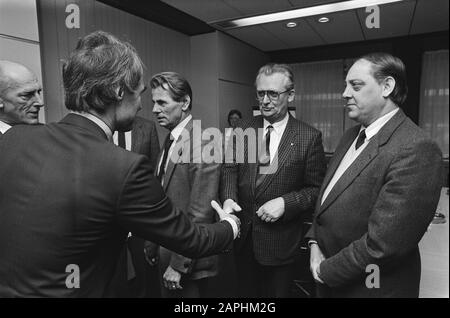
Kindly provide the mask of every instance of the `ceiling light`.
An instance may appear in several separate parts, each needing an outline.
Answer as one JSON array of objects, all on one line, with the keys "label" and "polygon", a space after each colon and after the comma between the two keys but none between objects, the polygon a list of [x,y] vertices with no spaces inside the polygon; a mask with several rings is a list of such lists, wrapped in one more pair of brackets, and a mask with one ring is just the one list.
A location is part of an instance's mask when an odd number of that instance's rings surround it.
[{"label": "ceiling light", "polygon": [[329,22],[330,19],[327,17],[322,17],[317,20],[317,21],[321,23],[325,23]]},{"label": "ceiling light", "polygon": [[297,26],[297,23],[292,21],[287,23],[286,22],[286,27],[291,28],[293,28]]},{"label": "ceiling light", "polygon": [[330,13],[344,11],[378,5],[403,1],[406,0],[351,0],[347,1],[343,1],[335,3],[321,5],[279,12],[232,20],[213,21],[210,24],[222,29],[230,29],[267,23],[286,20],[292,20],[305,17],[328,14]]}]

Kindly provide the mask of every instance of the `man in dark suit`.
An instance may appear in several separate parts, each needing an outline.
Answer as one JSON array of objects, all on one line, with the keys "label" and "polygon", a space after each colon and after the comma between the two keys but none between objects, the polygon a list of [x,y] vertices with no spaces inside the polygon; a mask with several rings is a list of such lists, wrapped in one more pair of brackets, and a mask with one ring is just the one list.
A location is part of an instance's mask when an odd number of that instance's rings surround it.
[{"label": "man in dark suit", "polygon": [[38,124],[39,111],[44,105],[40,94],[42,89],[35,75],[26,67],[20,64],[13,62],[4,60],[0,60],[0,136],[2,136],[8,129],[17,124]]},{"label": "man in dark suit", "polygon": [[143,82],[143,64],[132,46],[107,33],[97,31],[83,38],[62,69],[66,107],[73,111],[60,122],[42,126],[21,125],[11,128],[0,141],[0,244],[0,296],[7,297],[47,296],[60,297],[100,297],[106,295],[126,234],[130,232],[190,257],[199,257],[218,253],[229,248],[239,229],[235,217],[226,214],[218,208],[222,222],[201,226],[194,224],[178,209],[174,208],[154,176],[148,158],[122,149],[112,143],[112,131],[130,131],[134,119],[141,106],[141,95],[145,89]]},{"label": "man in dark suit", "polygon": [[[160,297],[159,280],[159,271],[156,265],[157,260],[156,255],[147,253],[148,249],[144,247],[144,239],[136,236],[129,233],[126,240],[126,244],[121,254],[115,278],[116,283],[112,285],[113,292],[122,297],[142,298],[149,297],[151,298]],[[115,132],[113,135],[114,143],[123,148],[130,151],[147,156],[150,160],[151,165],[154,170],[159,152],[159,143],[156,125],[153,121],[137,116],[136,117],[133,123],[132,130],[127,132]]]},{"label": "man in dark suit", "polygon": [[[193,130],[195,125],[200,125],[200,121],[193,119],[191,114],[192,104],[192,89],[187,80],[179,74],[174,72],[163,72],[153,76],[150,83],[152,91],[153,111],[160,125],[170,131],[156,167],[156,172],[161,181],[163,188],[176,207],[185,212],[193,222],[201,224],[215,223],[215,214],[210,203],[213,199],[217,201],[220,176],[220,163],[207,163],[201,158],[196,158],[207,141],[194,140]],[[162,286],[161,291],[163,297],[187,297],[191,298],[206,297],[209,278],[218,275],[218,255],[195,259],[186,257],[166,248],[160,248],[160,266]]]},{"label": "man in dark suit", "polygon": [[405,67],[401,60],[386,53],[376,53],[364,56],[354,63],[346,77],[346,88],[343,94],[349,117],[361,124],[348,130],[341,140],[330,163],[317,203],[313,226],[309,232],[311,252],[311,270],[318,283],[318,295],[325,297],[418,297],[421,268],[418,244],[434,215],[439,198],[441,185],[441,151],[403,112],[399,107],[405,101],[407,93]]},{"label": "man in dark suit", "polygon": [[[222,198],[225,211],[243,211],[237,212],[242,224],[242,235],[235,245],[235,255],[239,289],[242,297],[288,297],[294,270],[293,266],[294,258],[298,252],[300,242],[303,237],[302,224],[305,219],[312,214],[313,210],[325,170],[325,161],[321,133],[307,124],[295,119],[288,114],[288,103],[293,101],[295,95],[293,75],[289,67],[282,64],[267,64],[260,69],[256,79],[257,97],[262,115],[255,117],[240,125],[241,129],[253,131],[263,130],[262,147],[255,152],[250,148],[256,143],[251,141],[243,143],[243,139],[236,135],[237,147],[230,147],[238,150],[235,155],[227,153],[226,158],[236,158],[235,162],[224,164],[221,185]],[[259,153],[258,161],[251,157],[250,153]]]}]

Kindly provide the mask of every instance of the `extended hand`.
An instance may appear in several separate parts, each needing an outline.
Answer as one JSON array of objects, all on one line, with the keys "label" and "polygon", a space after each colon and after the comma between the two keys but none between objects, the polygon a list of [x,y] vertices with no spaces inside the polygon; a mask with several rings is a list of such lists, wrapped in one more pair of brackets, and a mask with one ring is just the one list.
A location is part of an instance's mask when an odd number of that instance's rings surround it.
[{"label": "extended hand", "polygon": [[285,211],[285,205],[283,197],[279,197],[274,199],[267,202],[259,208],[256,212],[256,213],[261,220],[267,222],[274,222],[278,220],[278,219],[282,217]]},{"label": "extended hand", "polygon": [[320,265],[323,260],[325,260],[325,257],[319,247],[318,244],[314,243],[311,245],[310,262],[310,269],[313,276],[316,282],[323,284],[325,284],[324,283],[320,277]]},{"label": "extended hand", "polygon": [[181,274],[175,270],[169,265],[166,270],[163,276],[163,283],[164,287],[170,290],[182,289],[182,288],[181,284],[180,286]]},{"label": "extended hand", "polygon": [[233,200],[231,199],[226,199],[223,205],[223,209],[226,213],[230,213],[239,212],[242,210],[240,206]]},{"label": "extended hand", "polygon": [[[219,216],[220,220],[229,219],[231,219],[236,223],[237,227],[237,233],[233,233],[237,236],[234,237],[240,237],[240,233],[241,223],[239,218],[232,214],[224,211],[225,210],[220,207],[220,205],[214,200],[211,201],[211,206],[215,209]],[[235,208],[239,208],[239,212],[242,209],[235,202]],[[234,202],[232,199],[231,202],[232,200],[234,204]]]}]

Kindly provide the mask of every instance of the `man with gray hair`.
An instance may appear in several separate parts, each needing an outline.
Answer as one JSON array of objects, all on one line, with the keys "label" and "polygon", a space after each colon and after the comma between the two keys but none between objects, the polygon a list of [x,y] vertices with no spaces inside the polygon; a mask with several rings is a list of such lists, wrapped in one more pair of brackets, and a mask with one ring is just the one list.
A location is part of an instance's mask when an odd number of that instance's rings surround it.
[{"label": "man with gray hair", "polygon": [[39,111],[44,105],[40,95],[42,89],[35,75],[26,67],[20,64],[13,62],[4,60],[0,60],[0,136],[5,133],[8,129],[17,124],[38,124]]},{"label": "man with gray hair", "polygon": [[[256,96],[262,115],[244,121],[240,127],[244,129],[264,130],[263,144],[260,158],[268,158],[255,163],[245,158],[245,162],[224,163],[221,184],[225,212],[235,211],[242,223],[242,233],[240,239],[235,242],[235,253],[239,289],[241,296],[252,297],[290,297],[289,291],[293,280],[294,266],[294,259],[298,252],[300,243],[303,237],[302,224],[311,216],[325,171],[325,161],[321,135],[319,131],[303,122],[296,119],[289,115],[288,104],[294,100],[295,95],[293,73],[287,64],[269,64],[260,68],[256,78]],[[267,166],[276,166],[271,173],[262,173]],[[249,153],[249,143],[244,143],[244,153]],[[242,211],[238,213],[240,204]]]},{"label": "man with gray hair", "polygon": [[[130,152],[111,143],[112,131],[126,131],[131,129],[136,114],[141,108],[141,95],[145,90],[143,79],[143,64],[132,46],[104,32],[95,32],[83,38],[62,69],[66,107],[73,112],[59,122],[47,125],[14,127],[0,139],[0,239],[0,297],[105,297],[128,231],[190,257],[199,257],[219,253],[228,249],[240,230],[237,218],[228,215],[215,203],[221,222],[200,226],[193,223],[180,211],[174,207],[153,175],[149,159],[145,156]],[[115,41],[106,41],[109,36]]]}]

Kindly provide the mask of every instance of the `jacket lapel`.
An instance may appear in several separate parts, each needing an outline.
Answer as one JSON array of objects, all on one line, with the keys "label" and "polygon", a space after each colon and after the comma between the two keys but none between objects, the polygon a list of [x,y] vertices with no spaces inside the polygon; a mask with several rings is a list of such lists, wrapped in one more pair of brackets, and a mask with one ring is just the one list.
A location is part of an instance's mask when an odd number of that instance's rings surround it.
[{"label": "jacket lapel", "polygon": [[342,141],[342,146],[338,147],[330,162],[328,169],[327,167],[327,172],[324,179],[317,201],[320,202],[322,198],[324,192],[327,187],[344,156],[358,134],[361,125],[350,128],[352,129],[347,135],[346,139]]},{"label": "jacket lapel", "polygon": [[[297,132],[294,128],[294,123],[293,119],[290,115],[288,121],[283,134],[278,148],[277,153],[274,157],[274,162],[272,162],[271,168],[268,174],[266,174],[262,177],[263,179],[259,187],[254,190],[256,191],[255,196],[256,198],[263,193],[274,179],[279,173],[280,169],[277,168],[284,166],[291,153],[291,146],[293,146],[294,138]],[[255,177],[257,172],[255,171]]]},{"label": "jacket lapel", "polygon": [[[380,147],[387,143],[390,138],[399,125],[404,121],[406,117],[400,109],[395,116],[388,121],[370,141],[368,145],[348,168],[337,182],[320,208],[319,214],[323,213],[338,197],[344,190],[348,188],[367,166],[378,155]],[[335,172],[341,160],[336,160],[336,165]],[[344,156],[347,151],[348,147],[343,146],[344,150]],[[328,178],[329,180],[334,175],[333,171]]]},{"label": "jacket lapel", "polygon": [[[183,155],[186,151],[193,151],[190,148],[191,144],[191,140],[193,125],[193,120],[191,119],[183,129],[189,133],[189,138],[186,140],[182,140],[183,134],[181,134],[176,142],[173,153],[172,153],[170,158],[168,158],[169,162],[168,163],[166,172],[163,178],[163,187],[165,191],[166,191],[171,179],[175,169],[176,165],[182,161]],[[179,143],[184,143],[180,148]]]},{"label": "jacket lapel", "polygon": [[[245,166],[247,166],[249,170],[250,182],[250,193],[254,194],[255,190],[257,174],[258,165],[256,161],[255,163],[249,163]],[[252,126],[252,127],[257,133],[259,128],[263,128],[263,119],[262,115],[257,117],[256,116]],[[252,159],[253,158],[248,158],[248,152],[249,154],[248,148],[248,144],[246,148],[245,146],[244,160]],[[257,141],[255,142],[261,142],[261,140],[258,140],[258,136],[255,137],[257,137]],[[255,159],[258,160],[258,153],[256,153],[257,158]]]},{"label": "jacket lapel", "polygon": [[136,119],[131,132],[131,151],[137,153],[141,153],[140,150],[141,143],[143,132],[144,134],[142,127],[141,122],[137,120]]}]

